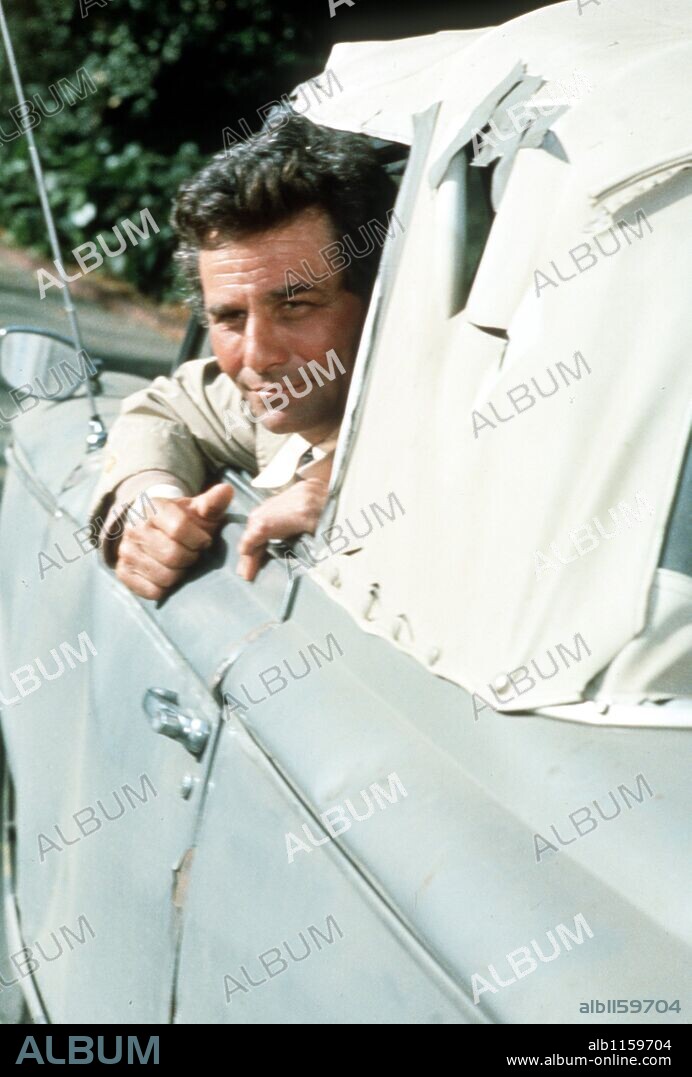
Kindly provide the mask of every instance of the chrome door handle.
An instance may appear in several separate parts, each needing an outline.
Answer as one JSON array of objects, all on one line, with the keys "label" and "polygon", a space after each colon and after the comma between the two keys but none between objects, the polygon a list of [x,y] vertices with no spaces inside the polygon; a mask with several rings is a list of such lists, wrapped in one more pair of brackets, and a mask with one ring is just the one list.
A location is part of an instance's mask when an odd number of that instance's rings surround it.
[{"label": "chrome door handle", "polygon": [[200,718],[180,708],[177,693],[163,688],[154,687],[147,690],[143,698],[143,707],[154,732],[178,741],[194,756],[200,757],[203,753],[211,732],[211,724],[206,719]]}]

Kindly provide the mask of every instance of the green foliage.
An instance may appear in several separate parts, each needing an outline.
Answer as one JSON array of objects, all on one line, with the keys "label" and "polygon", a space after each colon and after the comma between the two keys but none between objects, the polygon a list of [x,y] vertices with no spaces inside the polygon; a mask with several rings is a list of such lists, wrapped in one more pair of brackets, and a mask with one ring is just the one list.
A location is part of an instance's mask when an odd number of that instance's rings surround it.
[{"label": "green foliage", "polygon": [[[327,56],[317,55],[310,24],[287,4],[278,5],[261,0],[110,0],[103,8],[90,3],[86,17],[82,17],[79,0],[22,0],[22,8],[4,3],[27,99],[38,93],[49,109],[54,106],[50,88],[65,78],[77,85],[76,72],[84,67],[98,90],[52,116],[44,116],[35,131],[63,249],[66,253],[102,232],[107,243],[113,227],[126,216],[139,221],[139,211],[148,207],[161,230],[158,235],[108,262],[108,268],[155,298],[174,297],[171,257],[175,241],[168,221],[173,197],[178,187],[214,153],[223,149],[223,127],[236,127],[243,116],[253,128],[258,127],[256,109],[323,68]],[[19,245],[49,254],[24,135],[10,142],[0,142],[0,225]],[[16,103],[4,55],[0,59],[0,127],[7,135],[18,128],[8,110]]]}]

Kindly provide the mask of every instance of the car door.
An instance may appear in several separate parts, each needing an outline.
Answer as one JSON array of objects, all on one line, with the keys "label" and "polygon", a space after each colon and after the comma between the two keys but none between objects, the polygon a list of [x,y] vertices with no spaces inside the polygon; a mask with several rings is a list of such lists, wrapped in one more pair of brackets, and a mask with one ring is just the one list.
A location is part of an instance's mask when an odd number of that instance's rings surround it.
[{"label": "car door", "polygon": [[592,1021],[582,1008],[585,998],[650,998],[662,1000],[647,1022],[681,1021],[689,978],[681,948],[690,949],[684,900],[690,873],[680,857],[691,803],[684,762],[689,734],[684,730],[610,728],[478,709],[469,693],[433,675],[387,641],[370,636],[312,579],[302,580],[286,623],[248,647],[225,675],[226,719],[220,732],[187,900],[177,988],[176,1020],[230,1022],[496,1022]]},{"label": "car door", "polygon": [[[178,941],[178,918],[205,778],[219,721],[218,670],[256,632],[279,616],[286,580],[265,573],[258,588],[243,584],[235,574],[234,546],[220,538],[213,556],[159,607],[135,598],[94,553],[80,550],[75,534],[83,523],[101,459],[83,454],[83,402],[67,401],[26,420],[17,436],[1,514],[7,603],[3,629],[5,663],[3,733],[15,788],[16,872],[14,883],[23,940],[34,956],[13,969],[13,990],[30,974],[50,1021],[167,1021]],[[119,405],[120,383],[116,377],[101,409],[107,420]],[[22,664],[32,667],[18,676],[32,690],[13,701],[11,676]],[[56,564],[38,577],[37,554],[47,550]],[[64,641],[79,653],[57,674]],[[173,737],[192,725],[187,741]],[[39,675],[38,657],[50,678]]]},{"label": "car door", "polygon": [[[94,636],[104,643],[100,663],[94,661],[91,672],[92,702],[84,740],[85,767],[81,768],[80,806],[114,794],[127,783],[140,791],[124,814],[69,850],[70,914],[75,916],[79,907],[94,909],[94,920],[106,926],[84,955],[77,980],[72,972],[59,995],[69,1001],[61,1019],[119,1020],[164,1021],[169,1017],[182,907],[193,857],[195,833],[220,721],[219,673],[230,656],[246,647],[248,639],[277,621],[283,596],[283,581],[266,574],[258,589],[243,583],[235,574],[235,542],[224,529],[211,558],[159,607],[135,598],[103,563],[94,561],[92,603]],[[244,502],[238,478],[235,516],[244,516],[253,502]],[[178,739],[181,723],[195,723],[188,739]]]},{"label": "car door", "polygon": [[[358,798],[358,781],[371,780],[389,811],[361,824],[372,829],[377,849],[388,844],[405,845],[419,810],[396,779],[407,772],[400,745],[390,752],[381,737],[371,746],[362,739],[363,699],[348,678],[337,674],[347,652],[352,672],[353,648],[343,631],[342,615],[328,599],[306,625],[299,607],[286,623],[258,637],[227,669],[222,686],[225,706],[199,830],[183,919],[183,938],[176,985],[175,1020],[181,1023],[473,1023],[486,1019],[473,1006],[464,987],[453,982],[446,967],[402,919],[400,909],[379,886],[375,861],[367,872],[330,837],[329,827],[317,817],[313,791],[303,779],[308,773],[319,787],[321,806],[331,810],[330,824],[343,828],[344,810],[338,803],[350,791],[357,812],[367,821],[369,792]],[[274,729],[279,725],[286,740],[274,750],[264,738],[265,720]],[[301,759],[301,778],[293,773],[294,750],[283,751],[290,742]],[[353,753],[361,753],[361,766],[354,766]]]}]

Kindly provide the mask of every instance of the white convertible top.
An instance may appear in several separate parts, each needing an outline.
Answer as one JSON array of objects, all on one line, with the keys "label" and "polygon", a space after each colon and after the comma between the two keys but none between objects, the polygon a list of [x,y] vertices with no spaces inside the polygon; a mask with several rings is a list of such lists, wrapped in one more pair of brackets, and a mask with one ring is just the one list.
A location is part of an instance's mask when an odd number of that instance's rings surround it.
[{"label": "white convertible top", "polygon": [[[692,277],[692,5],[686,0],[608,0],[579,7],[576,0],[531,13],[493,30],[443,33],[405,41],[336,46],[327,65],[343,88],[308,113],[315,122],[414,144],[412,163],[396,209],[406,231],[390,241],[365,332],[339,449],[333,522],[363,529],[362,511],[394,494],[404,511],[316,571],[321,581],[367,630],[385,637],[439,674],[482,696],[497,709],[533,709],[597,697],[632,702],[692,693],[685,662],[692,594],[688,576],[656,568],[689,432],[692,380],[689,282]],[[496,216],[467,302],[457,302],[463,254],[466,170],[463,148],[472,145],[481,164],[499,156],[491,185]],[[577,652],[548,677],[559,644]],[[505,675],[525,665],[534,684],[514,678]],[[491,121],[491,140],[478,133]]]}]

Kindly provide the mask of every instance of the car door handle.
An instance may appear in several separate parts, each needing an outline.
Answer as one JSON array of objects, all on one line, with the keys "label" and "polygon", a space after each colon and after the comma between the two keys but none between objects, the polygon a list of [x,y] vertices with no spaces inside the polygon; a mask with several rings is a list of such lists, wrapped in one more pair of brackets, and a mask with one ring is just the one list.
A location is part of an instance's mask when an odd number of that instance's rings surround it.
[{"label": "car door handle", "polygon": [[155,732],[180,742],[193,756],[200,757],[203,753],[211,732],[211,723],[203,718],[199,718],[180,707],[177,693],[164,688],[152,687],[145,692],[142,705],[151,726]]}]

